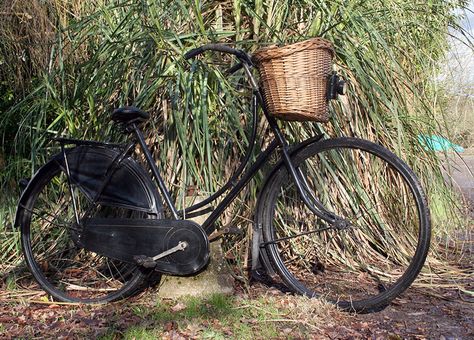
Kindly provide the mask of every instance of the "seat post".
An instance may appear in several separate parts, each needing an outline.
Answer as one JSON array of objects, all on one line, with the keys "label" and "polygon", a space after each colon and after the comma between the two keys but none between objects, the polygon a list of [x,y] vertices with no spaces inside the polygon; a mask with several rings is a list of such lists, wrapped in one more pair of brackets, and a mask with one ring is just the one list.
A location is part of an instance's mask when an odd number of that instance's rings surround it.
[{"label": "seat post", "polygon": [[179,219],[177,210],[174,204],[163,180],[160,174],[157,166],[149,150],[142,132],[135,123],[131,123],[128,127],[135,135],[142,150],[144,154],[148,164],[157,183],[162,195],[172,214],[175,219]]}]

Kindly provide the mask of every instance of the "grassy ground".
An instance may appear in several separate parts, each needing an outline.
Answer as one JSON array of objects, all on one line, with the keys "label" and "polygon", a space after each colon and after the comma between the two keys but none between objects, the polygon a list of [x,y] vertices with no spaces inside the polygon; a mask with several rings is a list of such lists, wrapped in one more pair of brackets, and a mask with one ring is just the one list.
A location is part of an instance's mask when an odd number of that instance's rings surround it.
[{"label": "grassy ground", "polygon": [[83,306],[52,303],[40,291],[0,290],[0,338],[45,338],[72,339],[92,338],[103,339],[295,339],[358,339],[453,338],[466,339],[474,335],[471,323],[474,311],[465,296],[463,301],[457,294],[441,289],[428,292],[411,288],[382,312],[362,315],[355,315],[342,312],[323,301],[285,294],[275,289],[254,283],[248,291],[238,286],[234,295],[228,296],[218,294],[203,298],[191,297],[164,300],[157,297],[154,290],[150,290],[133,299],[113,304],[94,306]]},{"label": "grassy ground", "polygon": [[338,311],[326,303],[301,297],[288,296],[280,297],[276,291],[270,291],[258,297],[250,297],[244,293],[235,296],[213,295],[206,298],[187,297],[171,300],[157,300],[153,293],[149,292],[136,299],[104,306],[83,306],[48,304],[40,297],[36,300],[32,296],[20,303],[11,301],[1,309],[9,308],[8,313],[2,313],[2,327],[0,334],[16,337],[35,337],[49,335],[55,335],[59,337],[114,339],[201,338],[226,339],[230,338],[259,339],[277,338],[281,334],[291,334],[302,337],[304,333],[319,331],[330,318],[339,315]]}]

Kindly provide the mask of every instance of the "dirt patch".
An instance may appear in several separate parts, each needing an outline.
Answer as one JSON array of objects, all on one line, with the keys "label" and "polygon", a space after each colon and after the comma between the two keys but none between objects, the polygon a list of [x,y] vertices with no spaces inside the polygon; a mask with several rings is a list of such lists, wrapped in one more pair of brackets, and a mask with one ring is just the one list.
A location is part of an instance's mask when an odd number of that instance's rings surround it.
[{"label": "dirt patch", "polygon": [[404,338],[451,339],[468,339],[474,337],[474,304],[460,300],[457,296],[441,298],[427,295],[415,290],[411,290],[402,297],[394,301],[391,305],[381,312],[368,315],[359,315],[355,318],[368,322],[372,324],[373,335],[380,336],[392,334]]},{"label": "dirt patch", "polygon": [[[254,330],[253,338],[259,338],[260,330],[271,322],[279,335],[274,338],[354,339],[474,339],[474,305],[453,292],[433,291],[429,294],[418,289],[410,289],[383,311],[377,313],[358,315],[341,312],[332,307],[321,304],[322,310],[315,310],[311,300],[283,293],[278,290],[256,283],[246,293],[242,287],[237,287],[236,295],[231,298],[233,311],[248,308],[256,300],[264,302],[249,308],[262,309],[268,308],[269,319],[258,319],[251,313],[243,314],[237,322],[241,326],[248,323]],[[141,296],[123,302],[99,306],[76,306],[45,303],[2,301],[0,305],[0,338],[45,338],[70,339],[95,338],[112,334],[114,339],[122,339],[128,330],[138,327],[150,330],[161,338],[198,338],[205,333],[189,333],[190,327],[200,330],[211,327],[217,331],[224,329],[229,338],[239,338],[239,329],[223,325],[218,319],[224,315],[214,315],[212,319],[194,319],[177,314],[172,314],[184,309],[179,302],[168,300],[157,301],[156,292],[148,291]]]},{"label": "dirt patch", "polygon": [[340,339],[360,338],[385,339],[474,339],[474,299],[470,302],[462,300],[460,296],[454,292],[432,291],[431,294],[412,288],[398,298],[389,306],[380,312],[368,314],[351,314],[340,312],[336,318],[328,326],[321,329],[319,335],[324,334],[323,338]]}]

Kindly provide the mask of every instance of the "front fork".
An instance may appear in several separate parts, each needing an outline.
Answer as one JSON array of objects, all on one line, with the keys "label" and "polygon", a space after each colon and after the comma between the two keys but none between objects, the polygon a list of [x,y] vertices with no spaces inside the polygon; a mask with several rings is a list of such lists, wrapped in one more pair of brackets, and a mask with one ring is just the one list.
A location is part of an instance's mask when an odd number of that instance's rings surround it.
[{"label": "front fork", "polygon": [[264,114],[267,119],[272,130],[281,147],[282,154],[282,158],[286,167],[292,178],[303,201],[310,211],[330,225],[335,227],[338,229],[343,224],[344,219],[328,211],[312,192],[304,175],[301,169],[294,166],[292,162],[288,144],[281,131],[274,117],[271,116],[264,102],[262,94],[260,89],[248,66],[244,62],[243,66],[253,88],[258,101],[263,110]]}]

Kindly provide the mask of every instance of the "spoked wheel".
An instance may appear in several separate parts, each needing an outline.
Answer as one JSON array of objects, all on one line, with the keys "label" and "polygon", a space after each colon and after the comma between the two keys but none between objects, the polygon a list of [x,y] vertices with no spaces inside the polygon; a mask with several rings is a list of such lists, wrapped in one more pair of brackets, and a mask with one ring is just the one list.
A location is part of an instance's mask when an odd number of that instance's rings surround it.
[{"label": "spoked wheel", "polygon": [[430,221],[427,203],[419,182],[407,165],[392,153],[379,145],[366,141],[353,138],[341,138],[324,141],[307,147],[297,153],[293,160],[304,176],[308,188],[307,193],[314,196],[328,211],[342,218],[343,223],[332,225],[323,221],[310,211],[301,199],[291,178],[283,165],[269,180],[261,197],[260,214],[262,221],[264,246],[274,269],[288,286],[300,294],[323,297],[346,310],[361,312],[369,312],[381,309],[402,292],[412,283],[422,268],[429,248],[430,236]]},{"label": "spoked wheel", "polygon": [[61,169],[57,163],[50,162],[40,178],[36,182],[26,203],[21,208],[23,217],[20,222],[22,247],[26,261],[33,275],[43,289],[57,300],[69,302],[96,303],[113,301],[129,296],[137,291],[143,284],[149,273],[133,264],[110,259],[85,249],[77,244],[81,229],[80,220],[77,224],[74,212],[74,202],[79,216],[114,217],[125,217],[129,218],[138,217],[144,218],[144,213],[125,209],[108,207],[99,205],[92,209],[88,198],[72,183],[72,194],[69,188],[66,174]]}]

